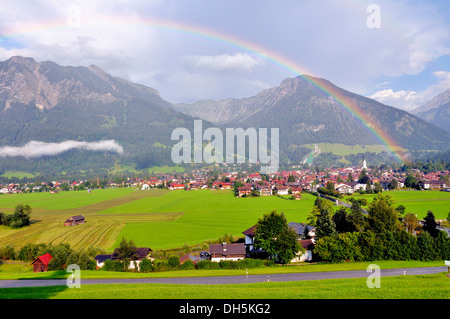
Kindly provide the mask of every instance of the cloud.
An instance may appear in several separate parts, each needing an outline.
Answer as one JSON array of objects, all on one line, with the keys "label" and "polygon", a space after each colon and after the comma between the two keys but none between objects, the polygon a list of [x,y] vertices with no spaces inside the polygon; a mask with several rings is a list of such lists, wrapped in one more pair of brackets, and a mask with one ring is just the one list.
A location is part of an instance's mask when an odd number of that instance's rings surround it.
[{"label": "cloud", "polygon": [[187,61],[195,67],[204,69],[216,72],[217,71],[248,71],[256,67],[264,64],[263,60],[255,58],[249,54],[245,53],[237,53],[233,55],[227,54],[212,56],[208,55],[196,56],[191,56],[187,58]]},{"label": "cloud", "polygon": [[444,71],[436,71],[432,74],[438,79],[438,83],[430,86],[421,91],[408,90],[401,90],[395,91],[391,89],[386,89],[378,91],[368,97],[385,104],[409,111],[427,103],[435,96],[450,88],[450,72]]},{"label": "cloud", "polygon": [[19,156],[27,158],[38,158],[44,156],[55,156],[67,151],[74,149],[81,149],[93,151],[110,151],[122,154],[124,149],[114,140],[108,140],[97,142],[89,142],[68,140],[60,143],[49,143],[38,141],[31,141],[21,147],[5,146],[0,148],[0,157],[15,157]]}]

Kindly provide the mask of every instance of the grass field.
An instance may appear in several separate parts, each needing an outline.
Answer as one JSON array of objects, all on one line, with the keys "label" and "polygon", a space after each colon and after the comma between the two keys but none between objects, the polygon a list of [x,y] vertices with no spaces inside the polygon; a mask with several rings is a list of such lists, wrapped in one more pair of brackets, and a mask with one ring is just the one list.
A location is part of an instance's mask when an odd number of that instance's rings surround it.
[{"label": "grass field", "polygon": [[[138,246],[147,246],[155,250],[178,248],[186,245],[200,245],[209,240],[214,240],[226,234],[242,237],[242,232],[254,225],[261,216],[273,210],[284,212],[289,222],[304,222],[311,211],[315,197],[305,193],[300,201],[295,201],[273,196],[254,198],[235,198],[230,190],[214,190],[180,191],[156,190],[140,191],[132,188],[118,188],[101,190],[61,192],[57,194],[41,193],[0,195],[0,212],[12,212],[17,204],[29,204],[33,209],[31,226],[16,230],[0,225],[0,242],[4,245],[11,244],[18,248],[27,243],[68,243],[75,249],[92,246],[100,247],[108,251],[117,246],[122,237],[133,240]],[[399,191],[390,193],[396,204],[403,204],[409,212],[417,213],[419,218],[423,218],[429,209],[433,211],[437,219],[445,219],[449,211],[450,193],[434,191]],[[64,227],[63,223],[68,217],[82,214],[86,219],[86,223],[73,227]],[[370,202],[374,196],[354,194],[353,197],[363,196]]]},{"label": "grass field", "polygon": [[[337,143],[319,143],[317,144],[320,149],[322,153],[331,153],[335,155],[343,156],[352,155],[360,153],[372,152],[375,153],[381,153],[382,151],[391,152],[386,145],[348,145]],[[300,146],[309,148],[313,150],[316,144],[304,144]],[[406,151],[405,149],[401,149],[402,151]]]},{"label": "grass field", "polygon": [[20,171],[5,171],[3,175],[1,175],[1,176],[9,178],[13,178],[13,177],[21,179],[25,177],[30,178],[36,177],[35,176],[35,175],[31,173]]},{"label": "grass field", "polygon": [[0,289],[0,299],[227,299],[322,299],[450,299],[450,278],[444,274],[434,275],[386,277],[381,279],[381,286],[377,289],[368,289],[366,278],[348,279],[333,279],[314,281],[282,282],[268,282],[248,284],[214,285],[187,285],[165,284],[122,284],[96,285],[85,285],[78,289],[69,289],[65,286],[30,288],[14,288]]},{"label": "grass field", "polygon": [[[412,212],[411,213],[417,214],[419,219],[423,219],[426,215],[428,210],[432,211],[436,219],[446,219],[450,211],[450,192],[432,191],[389,191],[384,194],[389,194],[394,201],[394,208],[401,204],[406,207],[406,213]],[[356,193],[351,196],[357,198],[366,198],[369,203],[377,195],[371,194],[367,194],[361,195]]]}]

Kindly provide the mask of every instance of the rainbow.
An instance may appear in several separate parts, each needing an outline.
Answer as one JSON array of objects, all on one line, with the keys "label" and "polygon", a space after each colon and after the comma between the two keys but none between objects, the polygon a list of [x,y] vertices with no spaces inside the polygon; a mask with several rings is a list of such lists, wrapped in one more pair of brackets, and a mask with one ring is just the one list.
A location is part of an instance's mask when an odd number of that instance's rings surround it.
[{"label": "rainbow", "polygon": [[[333,99],[366,127],[369,131],[382,145],[386,145],[389,151],[393,154],[396,159],[402,163],[409,162],[402,147],[398,145],[394,139],[385,132],[381,125],[362,110],[354,101],[343,94],[339,89],[327,82],[312,76],[313,72],[310,72],[293,61],[269,49],[231,35],[207,28],[178,22],[150,18],[133,17],[129,19],[122,16],[118,17],[110,16],[96,16],[95,19],[87,20],[85,19],[80,21],[80,29],[86,26],[99,28],[102,27],[114,28],[121,27],[130,27],[150,28],[157,31],[174,33],[189,37],[199,38],[209,42],[247,52],[260,57],[271,64],[305,80]],[[44,23],[23,25],[15,29],[5,32],[0,38],[2,41],[41,32],[56,31],[62,31],[67,32],[68,26],[68,21],[55,20],[57,21],[48,21]]]}]

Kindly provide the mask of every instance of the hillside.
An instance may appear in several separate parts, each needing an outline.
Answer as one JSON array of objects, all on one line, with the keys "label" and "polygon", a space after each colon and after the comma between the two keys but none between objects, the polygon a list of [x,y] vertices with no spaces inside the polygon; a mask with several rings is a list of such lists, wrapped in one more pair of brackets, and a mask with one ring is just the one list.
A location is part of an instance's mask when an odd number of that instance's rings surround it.
[{"label": "hillside", "polygon": [[[371,133],[368,127],[334,99],[324,93],[304,77],[286,79],[277,87],[264,90],[252,97],[240,99],[229,99],[218,101],[201,101],[190,105],[186,104],[177,104],[174,108],[182,112],[224,125],[241,125],[245,127],[280,127],[281,143],[285,149],[293,146],[314,143],[341,143],[349,145],[364,144],[380,144],[379,140]],[[396,141],[401,147],[411,150],[444,150],[448,148],[449,133],[406,112],[383,104],[371,99],[349,92],[336,86],[327,80],[307,77],[327,90],[336,92],[347,101],[354,102],[371,122],[367,125],[379,127]]]},{"label": "hillside", "polygon": [[450,131],[450,88],[442,93],[436,96],[429,102],[413,110],[411,113],[422,119],[435,125],[445,130]]},{"label": "hillside", "polygon": [[118,160],[126,164],[137,164],[144,168],[164,164],[172,164],[170,160],[170,149],[162,147],[169,144],[172,130],[177,127],[193,127],[193,119],[172,109],[169,102],[162,99],[156,90],[109,75],[96,66],[82,67],[60,66],[52,62],[36,62],[32,58],[14,57],[0,63],[0,146],[22,146],[32,140],[47,142],[60,142],[69,140],[93,142],[104,140],[114,140],[124,148],[124,155],[107,152],[89,152],[81,150],[73,150],[54,157],[49,157],[33,160],[20,157],[0,157],[0,170],[19,170],[50,173],[54,171],[83,169],[82,170],[109,168]]}]

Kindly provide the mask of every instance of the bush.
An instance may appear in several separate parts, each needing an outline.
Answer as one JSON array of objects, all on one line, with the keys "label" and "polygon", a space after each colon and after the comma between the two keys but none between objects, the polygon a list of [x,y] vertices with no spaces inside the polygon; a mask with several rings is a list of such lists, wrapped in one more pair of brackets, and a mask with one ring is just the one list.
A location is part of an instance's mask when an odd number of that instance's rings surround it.
[{"label": "bush", "polygon": [[140,272],[148,273],[153,271],[153,268],[152,261],[149,259],[146,258],[142,260],[140,264]]},{"label": "bush", "polygon": [[15,260],[16,256],[16,252],[14,247],[10,245],[8,245],[0,249],[0,259],[3,260]]},{"label": "bush", "polygon": [[169,265],[168,260],[162,259],[155,259],[153,262],[153,271],[158,272],[162,271],[166,271],[170,269]]},{"label": "bush", "polygon": [[195,265],[193,261],[191,259],[187,259],[182,265],[181,263],[180,269],[185,270],[191,270],[195,269]]},{"label": "bush", "polygon": [[171,255],[168,259],[168,266],[171,268],[175,269],[179,267],[180,265],[180,260],[179,256],[175,255]]},{"label": "bush", "polygon": [[210,261],[211,260],[202,260],[198,262],[197,261],[196,268],[199,269],[219,269],[219,263]]},{"label": "bush", "polygon": [[221,260],[219,263],[219,268],[224,269],[236,269],[240,268],[237,266],[239,265],[237,261],[225,260]]}]

